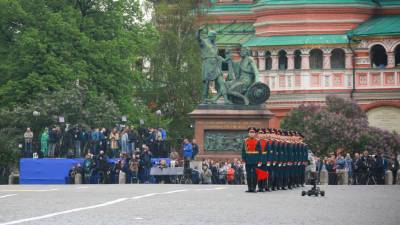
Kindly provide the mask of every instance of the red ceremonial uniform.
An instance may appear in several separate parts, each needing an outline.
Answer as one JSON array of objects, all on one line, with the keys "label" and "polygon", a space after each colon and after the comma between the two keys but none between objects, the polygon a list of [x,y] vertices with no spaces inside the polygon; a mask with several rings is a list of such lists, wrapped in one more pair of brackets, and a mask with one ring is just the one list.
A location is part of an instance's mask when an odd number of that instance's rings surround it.
[{"label": "red ceremonial uniform", "polygon": [[258,140],[254,138],[246,138],[242,149],[242,158],[246,163],[247,164],[256,164],[259,162],[258,157],[259,157],[259,153],[256,148],[256,147]]}]

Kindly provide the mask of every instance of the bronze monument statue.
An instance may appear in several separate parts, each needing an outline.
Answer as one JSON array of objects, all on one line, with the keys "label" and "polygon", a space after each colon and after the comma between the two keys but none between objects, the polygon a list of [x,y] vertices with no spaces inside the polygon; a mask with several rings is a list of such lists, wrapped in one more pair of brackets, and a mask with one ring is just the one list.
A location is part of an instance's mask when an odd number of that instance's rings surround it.
[{"label": "bronze monument statue", "polygon": [[[233,75],[228,74],[228,78],[229,77],[235,77],[235,79],[226,82],[228,97],[231,101],[237,104],[241,104],[248,105],[250,104],[255,105],[264,103],[269,97],[270,90],[268,86],[263,83],[259,82],[259,73],[255,62],[251,55],[250,49],[246,47],[242,47],[240,51],[241,60],[239,62],[235,62],[231,60],[227,63],[232,64],[232,71],[235,74]],[[231,71],[228,70],[228,73],[231,73]]]},{"label": "bronze monument statue", "polygon": [[[228,100],[226,88],[221,67],[225,59],[218,55],[218,49],[215,42],[216,40],[216,31],[208,31],[207,37],[205,38],[201,36],[203,29],[199,29],[196,35],[200,45],[202,62],[202,69],[203,91],[203,102],[205,103],[210,102],[215,103],[223,95],[226,104],[230,104],[230,101]],[[208,99],[209,85],[210,81],[214,81],[217,90],[217,94],[213,99]]]},{"label": "bronze monument statue", "polygon": [[[216,44],[216,31],[207,31],[207,38],[200,37],[204,29],[199,29],[196,35],[200,44],[202,63],[203,93],[203,103],[215,103],[220,97],[224,97],[225,104],[229,104],[233,103],[243,105],[259,105],[265,102],[269,98],[270,90],[267,85],[259,81],[259,73],[255,62],[251,55],[250,49],[246,47],[242,47],[240,51],[241,60],[237,62],[232,61],[231,50],[226,50],[226,58],[219,56]],[[214,81],[217,93],[213,98],[208,99],[209,85],[210,81]],[[222,63],[224,62],[228,63],[228,73],[227,80],[224,79],[222,68]]]}]

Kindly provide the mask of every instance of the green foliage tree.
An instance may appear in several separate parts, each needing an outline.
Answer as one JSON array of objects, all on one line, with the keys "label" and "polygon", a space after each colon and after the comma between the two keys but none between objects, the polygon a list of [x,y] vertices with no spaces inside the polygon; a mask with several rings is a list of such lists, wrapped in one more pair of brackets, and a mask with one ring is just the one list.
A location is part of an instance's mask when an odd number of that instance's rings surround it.
[{"label": "green foliage tree", "polygon": [[[111,126],[120,120],[122,115],[127,115],[130,122],[138,122],[139,118],[148,121],[157,121],[156,117],[135,93],[136,79],[142,76],[143,71],[137,68],[136,61],[151,54],[157,39],[157,33],[152,23],[144,21],[138,0],[0,0],[0,133],[0,167],[15,161],[16,157],[15,151],[17,143],[21,141],[22,135],[26,127],[32,127],[37,133],[46,126],[55,122],[56,117],[62,115],[66,121],[72,124],[78,123],[87,126]],[[31,115],[34,109],[42,114],[35,118]]]},{"label": "green foliage tree", "polygon": [[309,144],[312,150],[322,155],[326,155],[329,152],[333,152],[337,149],[342,148],[348,152],[355,151],[371,150],[371,152],[383,151],[387,154],[400,151],[400,135],[368,126],[368,119],[364,111],[355,103],[336,96],[327,96],[326,101],[326,106],[312,105],[302,105],[291,111],[287,117],[281,123],[281,128],[300,131],[304,134],[306,143]]},{"label": "green foliage tree", "polygon": [[193,110],[196,105],[200,102],[200,91],[201,85],[200,68],[201,64],[198,46],[195,38],[197,1],[193,0],[178,0],[168,1],[163,0],[159,1],[154,1],[154,16],[153,21],[158,29],[158,42],[150,59],[151,63],[151,69],[147,75],[142,79],[139,90],[139,94],[154,111],[161,109],[163,117],[170,118],[169,131],[171,137],[178,138],[191,136],[193,132],[190,127],[190,120],[187,114]]},{"label": "green foliage tree", "polygon": [[2,57],[0,61],[0,107],[11,107],[27,103],[41,93],[59,90],[67,84],[77,80],[82,84],[87,86],[92,96],[104,93],[107,97],[112,98],[125,114],[133,108],[134,75],[142,72],[134,69],[136,60],[149,52],[156,37],[155,32],[152,26],[143,22],[138,0],[122,0],[118,1],[108,0],[0,0],[0,53]]},{"label": "green foliage tree", "polygon": [[[70,85],[68,89],[63,89],[50,93],[42,93],[31,103],[26,104],[22,107],[18,106],[11,109],[4,108],[0,110],[0,167],[9,166],[13,164],[20,154],[18,146],[18,143],[23,143],[23,134],[28,126],[34,131],[34,142],[38,143],[40,134],[46,126],[57,124],[59,116],[63,116],[66,122],[72,125],[78,124],[89,129],[92,127],[110,127],[119,122],[119,118],[121,114],[118,107],[113,101],[108,99],[104,94],[97,96],[91,96],[87,87],[81,86]],[[41,114],[37,116],[33,115],[34,110]],[[37,151],[39,146],[35,146]]]}]

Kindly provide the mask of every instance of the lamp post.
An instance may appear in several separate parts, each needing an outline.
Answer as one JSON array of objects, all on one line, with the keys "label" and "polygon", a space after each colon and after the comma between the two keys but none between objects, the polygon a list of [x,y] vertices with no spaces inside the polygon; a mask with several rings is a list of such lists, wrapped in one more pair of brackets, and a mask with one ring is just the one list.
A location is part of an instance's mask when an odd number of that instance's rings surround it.
[{"label": "lamp post", "polygon": [[[40,112],[35,110],[35,111],[32,112],[32,114],[34,118],[35,123],[34,125],[34,129],[32,131],[34,135],[33,139],[32,140],[32,152],[34,148],[35,150],[34,146],[37,146],[39,149],[39,145],[38,142],[40,141],[39,137],[40,135],[40,131],[37,132],[37,137],[35,134],[34,130],[40,130],[38,125],[37,123],[37,119],[40,115]],[[35,144],[34,140],[36,136],[37,141]]]},{"label": "lamp post", "polygon": [[121,118],[121,124],[122,122],[121,127],[124,129],[126,126],[127,120],[127,116],[125,115],[124,114]]},{"label": "lamp post", "polygon": [[[159,129],[160,127],[160,119],[162,115],[162,111],[159,109],[154,113],[156,113],[157,119],[156,137],[158,137],[158,135],[161,135],[160,139],[157,138],[156,140],[157,150],[159,152],[160,156],[167,157],[165,156],[164,155],[164,142],[162,136],[161,130]],[[161,141],[158,140],[162,139],[161,140]]]},{"label": "lamp post", "polygon": [[350,94],[350,98],[353,99],[354,97],[354,93],[356,92],[356,88],[355,84],[356,80],[355,78],[356,74],[355,61],[355,51],[351,44],[354,43],[360,43],[360,40],[355,39],[353,34],[347,34],[348,43],[348,48],[351,50],[352,54],[352,89]]},{"label": "lamp post", "polygon": [[162,112],[159,108],[155,113],[156,113],[157,119],[157,128],[159,128],[160,124],[160,119],[162,115]]},{"label": "lamp post", "polygon": [[40,116],[40,112],[39,112],[35,110],[36,111],[32,111],[34,112],[32,113],[35,118],[39,116]]},{"label": "lamp post", "polygon": [[121,117],[121,121],[123,122],[127,122],[127,115],[126,117],[125,115]]}]

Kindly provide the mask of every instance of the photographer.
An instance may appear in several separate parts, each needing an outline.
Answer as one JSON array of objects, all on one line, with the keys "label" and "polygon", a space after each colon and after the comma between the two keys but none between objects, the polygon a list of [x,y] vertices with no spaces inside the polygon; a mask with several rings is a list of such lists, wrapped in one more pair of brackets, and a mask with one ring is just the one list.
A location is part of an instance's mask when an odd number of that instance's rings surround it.
[{"label": "photographer", "polygon": [[363,184],[370,184],[372,181],[372,185],[376,183],[375,179],[373,175],[374,161],[369,155],[369,153],[366,149],[363,153],[363,156],[361,157],[360,164],[361,176],[360,183]]},{"label": "photographer", "polygon": [[362,161],[359,153],[355,153],[354,156],[354,160],[352,164],[353,170],[353,184],[356,185],[361,184],[362,166]]},{"label": "photographer", "polygon": [[[113,166],[111,170],[109,170],[109,177],[110,183],[117,184],[121,183],[120,182],[120,176],[122,171],[123,173],[124,160],[118,160]],[[124,183],[126,182],[121,182]]]},{"label": "photographer", "polygon": [[75,166],[72,166],[68,173],[67,182],[67,184],[74,184],[74,178],[76,173],[75,168]]},{"label": "photographer", "polygon": [[397,160],[397,156],[394,152],[391,156],[391,157],[388,164],[388,170],[391,170],[393,175],[393,183],[394,185],[397,184],[398,181],[397,178],[398,173],[397,173],[400,167],[399,165],[399,161]]},{"label": "photographer", "polygon": [[374,175],[375,173],[376,180],[379,185],[383,185],[384,183],[385,172],[386,170],[387,164],[386,160],[382,157],[382,152],[380,149],[375,157],[374,170]]},{"label": "photographer", "polygon": [[212,184],[218,184],[219,178],[218,179],[219,164],[217,162],[211,161],[211,167],[210,169],[212,173]]},{"label": "photographer", "polygon": [[190,167],[190,160],[187,158],[185,158],[183,162],[184,171],[184,175],[185,179],[186,180],[190,181],[191,184],[192,180],[191,182],[192,176],[192,169]]},{"label": "photographer", "polygon": [[326,159],[326,163],[325,166],[328,173],[328,184],[331,185],[336,185],[337,183],[337,175],[335,169],[335,161],[334,157],[331,157]]},{"label": "photographer", "polygon": [[68,179],[67,183],[70,184],[78,184],[82,182],[82,180],[76,180],[76,175],[79,174],[80,174],[80,178],[81,176],[82,178],[83,170],[80,164],[78,163],[74,165],[73,165],[69,171],[68,174]]},{"label": "photographer", "polygon": [[199,171],[197,166],[195,166],[194,169],[191,170],[191,178],[192,184],[199,184],[201,181],[201,176],[200,171]]},{"label": "photographer", "polygon": [[341,185],[346,184],[347,184],[347,181],[345,181],[346,175],[345,177],[345,173],[348,172],[345,170],[346,166],[346,162],[344,158],[341,154],[338,154],[337,158],[336,159],[336,168],[337,180],[337,184]]},{"label": "photographer", "polygon": [[[122,161],[121,169],[121,173],[122,171],[125,175],[125,182],[123,183],[130,183],[131,179],[131,171],[129,165],[130,157],[131,156],[126,153],[121,153],[121,163]],[[121,176],[120,178],[120,183],[121,181]]]},{"label": "photographer", "polygon": [[108,167],[107,157],[104,153],[104,151],[100,151],[100,153],[95,160],[96,162],[96,170],[99,176],[99,183],[106,183],[106,179],[107,173],[109,168]]},{"label": "photographer", "polygon": [[130,181],[133,183],[138,183],[138,179],[139,165],[139,155],[136,151],[133,155],[132,153],[132,157],[129,162],[129,166],[130,174],[131,174]]},{"label": "photographer", "polygon": [[142,175],[142,183],[149,183],[150,175],[150,170],[152,166],[151,157],[152,159],[152,154],[150,151],[148,146],[146,145],[144,145],[142,146],[143,150],[142,154],[140,156],[140,168]]},{"label": "photographer", "polygon": [[[75,184],[82,184],[83,174],[83,169],[80,163],[77,163],[76,167],[75,168],[75,173],[74,180]],[[79,175],[79,176],[76,175],[80,174]]]},{"label": "photographer", "polygon": [[89,152],[85,157],[83,164],[84,180],[85,184],[91,184],[92,182],[92,178],[94,174],[95,164],[93,160],[93,154],[92,156]]}]

